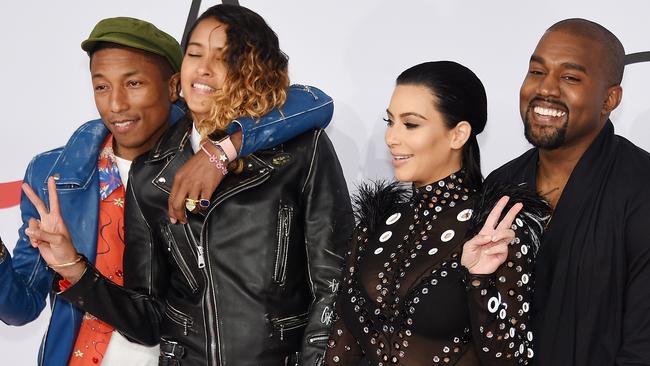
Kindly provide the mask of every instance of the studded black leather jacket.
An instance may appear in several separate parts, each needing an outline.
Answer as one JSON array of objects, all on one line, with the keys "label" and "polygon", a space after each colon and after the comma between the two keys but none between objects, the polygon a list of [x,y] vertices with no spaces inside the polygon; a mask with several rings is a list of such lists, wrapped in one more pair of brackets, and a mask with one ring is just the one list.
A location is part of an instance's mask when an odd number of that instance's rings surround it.
[{"label": "studded black leather jacket", "polygon": [[348,193],[340,165],[330,141],[322,130],[308,132],[272,150],[258,153],[246,158],[243,173],[227,175],[210,200],[210,207],[201,213],[188,215],[189,224],[170,224],[167,214],[167,200],[175,173],[192,154],[189,138],[191,121],[185,120],[172,127],[150,153],[134,162],[127,192],[124,276],[125,288],[121,288],[102,277],[91,266],[77,284],[64,292],[63,296],[85,310],[112,325],[130,338],[145,344],[161,343],[161,364],[176,365],[246,366],[275,365],[321,365],[331,320],[332,306],[341,274],[344,253],[354,224]]}]

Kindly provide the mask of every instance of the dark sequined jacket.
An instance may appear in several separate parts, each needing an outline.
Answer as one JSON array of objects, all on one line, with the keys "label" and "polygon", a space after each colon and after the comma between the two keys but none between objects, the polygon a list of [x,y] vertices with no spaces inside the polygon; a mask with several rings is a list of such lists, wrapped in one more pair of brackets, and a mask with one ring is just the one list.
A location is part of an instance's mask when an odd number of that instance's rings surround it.
[{"label": "dark sequined jacket", "polygon": [[[326,365],[357,365],[363,357],[370,365],[484,365],[527,364],[533,356],[532,345],[533,335],[528,325],[533,287],[533,265],[547,207],[536,195],[519,187],[505,185],[486,187],[479,193],[465,187],[461,171],[435,183],[412,190],[412,197],[405,199],[407,193],[395,184],[363,188],[357,203],[360,222],[355,231],[336,308],[337,315],[328,344]],[[517,237],[511,244],[506,262],[492,275],[471,275],[459,264],[463,244],[480,230],[486,217],[498,199],[505,194],[511,197],[508,208],[515,202],[524,202],[524,209],[512,225]]]}]

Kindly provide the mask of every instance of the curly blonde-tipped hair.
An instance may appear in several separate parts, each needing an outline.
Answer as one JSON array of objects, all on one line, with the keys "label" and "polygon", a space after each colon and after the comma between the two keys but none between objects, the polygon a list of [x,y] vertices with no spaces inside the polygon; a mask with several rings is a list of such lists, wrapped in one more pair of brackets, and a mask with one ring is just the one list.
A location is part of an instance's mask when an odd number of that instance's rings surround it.
[{"label": "curly blonde-tipped hair", "polygon": [[285,101],[289,84],[288,69],[288,57],[280,50],[277,36],[260,15],[244,7],[235,5],[219,4],[208,9],[197,20],[194,27],[206,18],[213,18],[226,25],[227,44],[223,51],[223,60],[227,66],[227,73],[221,91],[214,96],[212,108],[208,116],[197,123],[197,127],[203,136],[223,134],[226,128],[234,119],[244,116],[259,118],[276,107],[281,107]]}]

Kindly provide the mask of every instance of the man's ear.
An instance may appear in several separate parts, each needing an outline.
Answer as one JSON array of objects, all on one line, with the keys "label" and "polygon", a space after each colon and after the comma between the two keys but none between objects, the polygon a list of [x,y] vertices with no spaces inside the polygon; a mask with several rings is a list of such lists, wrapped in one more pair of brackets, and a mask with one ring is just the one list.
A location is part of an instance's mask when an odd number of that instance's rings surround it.
[{"label": "man's ear", "polygon": [[171,102],[175,102],[178,100],[180,91],[180,73],[174,73],[170,78],[168,86],[169,97]]},{"label": "man's ear", "polygon": [[471,136],[472,128],[468,121],[460,121],[451,131],[451,140],[450,147],[453,149],[458,150],[462,149],[465,144]]},{"label": "man's ear", "polygon": [[623,92],[621,85],[616,85],[608,88],[607,92],[607,96],[603,104],[602,113],[606,115],[610,113],[616,108],[617,108],[621,101]]}]

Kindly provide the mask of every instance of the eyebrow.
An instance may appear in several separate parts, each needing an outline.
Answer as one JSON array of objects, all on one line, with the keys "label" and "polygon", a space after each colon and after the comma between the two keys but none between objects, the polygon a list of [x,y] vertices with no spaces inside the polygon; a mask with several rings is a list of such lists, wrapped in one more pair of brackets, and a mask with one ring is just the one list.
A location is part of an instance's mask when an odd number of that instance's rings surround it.
[{"label": "eyebrow", "polygon": [[[404,118],[404,117],[413,116],[420,118],[424,120],[428,120],[427,118],[420,114],[415,112],[407,112],[399,114],[399,117]],[[394,115],[387,109],[386,111],[388,115],[392,117]]]},{"label": "eyebrow", "polygon": [[[137,74],[141,73],[141,72],[137,70],[132,70],[134,71],[130,71],[122,75],[122,77],[127,77],[127,78]],[[105,75],[101,73],[96,73],[92,75],[92,79],[105,77]]]},{"label": "eyebrow", "polygon": [[[188,49],[190,46],[194,46],[202,48],[204,48],[206,47],[202,44],[198,42],[191,42],[187,44]],[[225,47],[213,47],[210,49],[214,50],[218,50],[216,51],[222,52],[223,51]]]},{"label": "eyebrow", "polygon": [[[583,66],[579,64],[568,62],[564,62],[566,63],[562,63],[562,66],[568,69],[571,69],[579,71],[585,73],[583,74],[588,74],[586,67]],[[542,64],[546,63],[545,62],[544,58],[541,57],[537,55],[532,55],[530,59],[530,62],[536,62]]]}]

